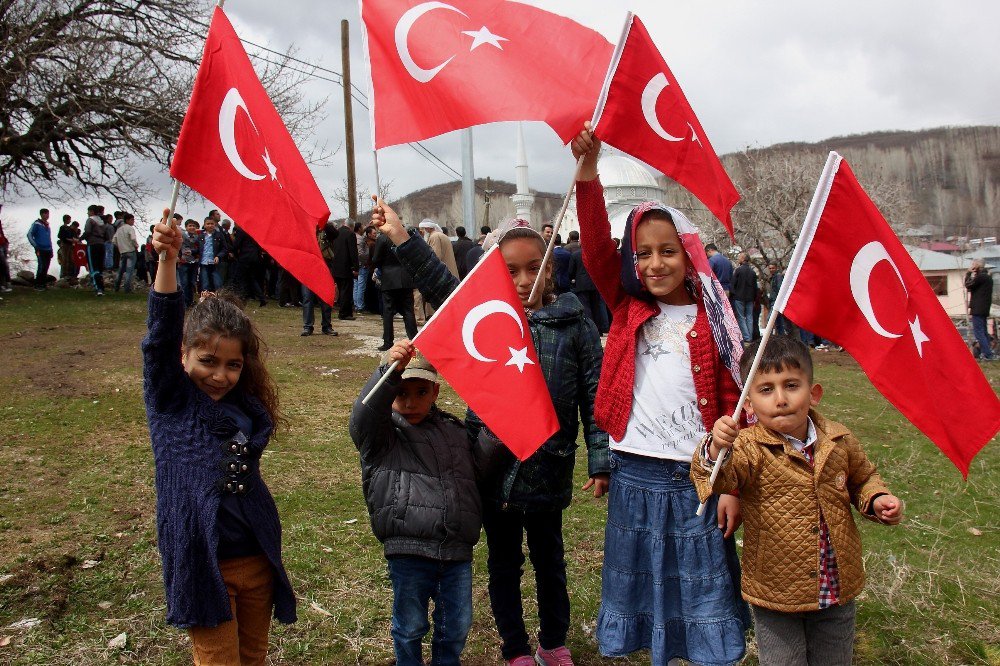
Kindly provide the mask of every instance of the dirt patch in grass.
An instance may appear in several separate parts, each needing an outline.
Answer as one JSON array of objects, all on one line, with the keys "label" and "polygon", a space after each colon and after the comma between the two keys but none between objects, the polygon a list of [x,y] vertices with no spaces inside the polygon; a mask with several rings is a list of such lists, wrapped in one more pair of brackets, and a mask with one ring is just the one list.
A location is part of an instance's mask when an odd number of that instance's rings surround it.
[{"label": "dirt patch in grass", "polygon": [[96,369],[118,367],[122,362],[122,350],[137,347],[133,332],[116,335],[114,330],[105,330],[103,335],[87,340],[85,345],[71,332],[63,327],[48,327],[41,330],[55,331],[58,339],[46,344],[46,354],[37,354],[38,339],[35,335],[10,336],[5,344],[9,358],[17,361],[8,367],[9,376],[22,378],[25,386],[36,392],[55,398],[90,397],[100,397],[102,391],[89,378]]}]

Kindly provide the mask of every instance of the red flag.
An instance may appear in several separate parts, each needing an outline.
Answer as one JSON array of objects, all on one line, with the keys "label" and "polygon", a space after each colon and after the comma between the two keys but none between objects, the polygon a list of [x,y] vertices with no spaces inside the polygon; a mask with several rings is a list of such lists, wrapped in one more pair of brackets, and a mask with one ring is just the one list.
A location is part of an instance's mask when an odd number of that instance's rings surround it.
[{"label": "red flag", "polygon": [[598,33],[568,19],[522,3],[499,0],[453,0],[449,3],[414,0],[361,0],[361,10],[366,29],[366,44],[372,79],[372,128],[375,149],[413,141],[484,123],[511,120],[541,120],[549,124],[567,143],[591,117],[611,57],[612,45]]},{"label": "red flag", "polygon": [[244,49],[224,12],[217,7],[214,13],[188,110],[184,119],[170,171],[171,175],[219,206],[283,267],[327,303],[333,303],[335,285],[317,244],[317,230],[327,223],[330,211],[307,166],[254,71]]},{"label": "red flag", "polygon": [[630,14],[623,36],[612,60],[606,89],[598,106],[594,128],[596,135],[605,142],[640,159],[664,173],[694,194],[723,224],[732,238],[733,234],[731,210],[740,197],[724,169],[699,121],[676,80],[639,18]]},{"label": "red flag", "polygon": [[494,434],[522,461],[532,455],[559,427],[549,392],[540,368],[525,315],[501,253],[494,248],[484,256],[412,341]]},{"label": "red flag", "polygon": [[857,360],[877,389],[909,420],[928,436],[966,476],[973,456],[1000,430],[1000,402],[926,279],[840,155],[831,153],[774,307],[797,324],[844,347]]}]

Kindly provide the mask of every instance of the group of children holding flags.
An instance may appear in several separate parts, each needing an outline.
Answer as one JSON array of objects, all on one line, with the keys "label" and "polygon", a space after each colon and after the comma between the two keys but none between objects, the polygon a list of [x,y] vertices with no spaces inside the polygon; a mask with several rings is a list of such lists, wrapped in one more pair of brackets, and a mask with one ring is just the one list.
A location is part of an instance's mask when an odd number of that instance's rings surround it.
[{"label": "group of children holding flags", "polygon": [[[752,381],[742,422],[731,419],[756,348],[742,349],[736,322],[717,281],[694,270],[702,246],[683,214],[654,201],[639,205],[628,218],[619,253],[612,240],[597,169],[599,143],[586,128],[571,142],[574,156],[583,158],[576,190],[584,262],[614,316],[605,348],[574,294],[554,294],[544,239],[524,221],[505,222],[485,243],[498,246],[522,303],[560,429],[524,462],[519,462],[471,411],[461,420],[437,408],[438,375],[407,339],[394,343],[361,396],[398,363],[367,404],[357,399],[349,431],[360,453],[362,487],[375,536],[382,541],[393,591],[392,632],[397,665],[422,664],[430,601],[434,601],[430,664],[458,664],[472,623],[472,550],[485,528],[490,603],[506,664],[572,664],[566,638],[571,620],[561,516],[570,503],[578,426],[584,425],[589,478],[583,489],[608,498],[601,599],[596,635],[601,653],[612,658],[647,648],[655,665],[677,658],[704,665],[737,664],[745,655],[751,607],[762,664],[850,664],[857,597],[864,583],[860,539],[849,505],[868,519],[893,526],[902,519],[902,502],[890,493],[848,429],[814,411],[823,389],[814,383],[809,350],[788,335],[771,338]],[[280,415],[258,332],[238,305],[223,296],[207,297],[186,315],[173,270],[159,270],[149,300],[149,332],[143,343],[146,404],[156,466],[157,523],[170,623],[189,630],[196,664],[264,664],[270,620],[295,621],[294,597],[281,558],[278,512],[259,471],[260,456]],[[409,236],[390,207],[380,203],[371,217],[429,303],[438,307],[459,284],[418,236]],[[520,587],[525,541],[535,573],[539,629],[534,653],[525,624]],[[152,242],[174,264],[181,245],[181,231],[160,223]],[[745,516],[742,560],[732,535]],[[712,464],[728,451],[714,486],[709,481]],[[509,405],[511,419],[533,406]],[[530,298],[540,271],[546,287]],[[708,500],[710,510],[697,516],[699,500]]]}]

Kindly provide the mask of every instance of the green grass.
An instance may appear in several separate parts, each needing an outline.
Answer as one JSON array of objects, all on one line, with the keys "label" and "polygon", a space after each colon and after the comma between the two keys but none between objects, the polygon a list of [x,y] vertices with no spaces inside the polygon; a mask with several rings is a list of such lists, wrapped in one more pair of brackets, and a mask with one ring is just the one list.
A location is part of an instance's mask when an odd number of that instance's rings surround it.
[{"label": "green grass", "polygon": [[[164,625],[165,607],[155,540],[153,468],[141,399],[141,371],[138,343],[144,331],[145,297],[110,295],[100,301],[87,291],[52,291],[43,295],[19,289],[0,304],[0,340],[3,348],[0,393],[0,638],[12,638],[0,651],[0,664],[190,664],[186,634]],[[859,603],[857,662],[863,664],[1000,664],[1000,453],[994,441],[975,459],[968,484],[946,458],[881,398],[851,361],[839,353],[819,356],[818,380],[825,385],[824,412],[854,429],[895,493],[907,502],[907,520],[895,530],[861,521],[869,583]],[[346,353],[361,346],[354,336],[299,338],[299,311],[266,307],[253,313],[271,348],[270,361],[291,426],[271,443],[261,467],[282,514],[286,564],[300,601],[298,624],[273,627],[271,659],[288,664],[387,664],[393,660],[389,632],[391,594],[380,548],[368,527],[356,454],[346,430],[350,404],[374,365],[374,358]],[[573,614],[569,642],[579,664],[648,663],[645,654],[629,660],[601,660],[591,633],[599,602],[605,504],[578,491],[564,519]],[[485,586],[485,545],[476,548],[473,630],[465,656],[469,665],[500,662]],[[377,336],[379,323],[372,316],[349,325],[349,329]],[[533,581],[529,566],[524,585],[526,615],[533,616]],[[459,399],[447,388],[438,403],[457,414],[463,411]],[[6,627],[25,618],[38,618],[42,624],[24,631]],[[107,648],[108,641],[123,631],[128,635],[124,650]],[[576,481],[582,485],[586,466],[581,455]],[[1000,378],[1000,369],[987,368],[992,382]]]}]

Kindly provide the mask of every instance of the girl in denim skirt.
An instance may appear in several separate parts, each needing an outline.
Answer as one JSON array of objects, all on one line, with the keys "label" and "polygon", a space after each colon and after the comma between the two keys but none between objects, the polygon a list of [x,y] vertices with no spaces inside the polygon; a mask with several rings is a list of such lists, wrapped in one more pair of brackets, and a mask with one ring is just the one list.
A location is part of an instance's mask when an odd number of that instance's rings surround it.
[{"label": "girl in denim skirt", "polygon": [[595,406],[596,421],[611,437],[611,477],[602,582],[602,599],[596,633],[602,655],[619,656],[649,648],[652,664],[661,665],[676,657],[704,666],[737,664],[745,654],[745,632],[750,622],[748,610],[739,593],[739,565],[732,534],[740,523],[738,498],[713,497],[703,517],[696,516],[699,499],[690,478],[690,463],[697,444],[720,415],[732,413],[739,396],[738,365],[742,349],[738,327],[725,295],[709,266],[696,230],[680,212],[653,201],[638,205],[627,219],[620,254],[616,251],[596,166],[601,145],[586,127],[571,143],[574,157],[584,156],[576,192],[584,264],[613,314]]}]

